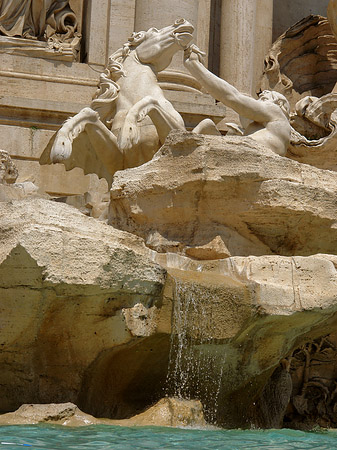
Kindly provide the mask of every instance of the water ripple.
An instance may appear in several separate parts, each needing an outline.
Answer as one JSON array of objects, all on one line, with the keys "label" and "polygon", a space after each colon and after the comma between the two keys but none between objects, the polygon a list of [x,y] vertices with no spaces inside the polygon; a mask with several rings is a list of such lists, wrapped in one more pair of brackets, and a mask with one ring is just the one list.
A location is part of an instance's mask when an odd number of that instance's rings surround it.
[{"label": "water ripple", "polygon": [[273,450],[330,450],[336,447],[337,433],[333,431],[321,433],[309,433],[291,430],[255,430],[251,431],[231,430],[193,430],[153,427],[134,427],[130,428],[109,426],[105,425],[76,428],[68,428],[59,426],[39,425],[32,426],[0,426],[0,450],[22,450],[26,449],[35,450],[135,450],[220,450],[264,449]]}]

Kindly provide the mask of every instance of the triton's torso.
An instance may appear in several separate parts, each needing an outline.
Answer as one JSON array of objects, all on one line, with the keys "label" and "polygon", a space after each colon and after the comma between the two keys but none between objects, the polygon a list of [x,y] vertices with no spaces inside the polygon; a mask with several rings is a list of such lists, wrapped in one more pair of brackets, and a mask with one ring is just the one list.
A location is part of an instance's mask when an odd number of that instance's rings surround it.
[{"label": "triton's torso", "polygon": [[252,122],[246,127],[244,135],[249,136],[258,142],[269,148],[274,152],[282,156],[286,154],[290,139],[290,126],[288,122],[284,120],[281,119],[273,121],[264,124]]}]

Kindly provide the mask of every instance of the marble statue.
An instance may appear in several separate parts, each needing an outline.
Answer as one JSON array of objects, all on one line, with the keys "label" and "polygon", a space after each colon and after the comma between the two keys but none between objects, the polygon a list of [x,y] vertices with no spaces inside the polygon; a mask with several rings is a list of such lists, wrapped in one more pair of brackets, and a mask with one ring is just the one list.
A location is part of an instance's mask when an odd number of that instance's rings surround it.
[{"label": "marble statue", "polygon": [[240,93],[236,88],[224,80],[218,77],[206,69],[202,62],[203,53],[194,45],[192,45],[185,50],[184,65],[191,73],[213,97],[232,109],[238,113],[242,119],[244,127],[243,134],[266,146],[274,152],[283,156],[286,154],[290,139],[291,131],[289,120],[289,115],[290,109],[287,99],[281,94],[275,91],[270,91],[266,90],[262,92],[257,100],[245,94]]},{"label": "marble statue", "polygon": [[[74,35],[77,24],[76,16],[69,6],[69,0],[2,0],[0,3],[0,34],[11,37],[21,37],[33,39],[40,39],[44,40],[54,33],[67,34],[69,37]],[[47,36],[44,35],[47,31]]]},{"label": "marble statue", "polygon": [[[87,173],[94,173],[108,180],[118,170],[143,164],[151,159],[172,129],[186,129],[181,116],[166,98],[157,81],[157,73],[168,67],[175,53],[187,47],[191,40],[194,27],[184,19],[177,19],[173,25],[161,29],[151,28],[147,31],[134,32],[125,45],[110,56],[108,66],[100,78],[99,88],[90,107],[86,107],[64,124],[46,148],[40,159],[41,164],[62,162],[68,171],[74,167],[80,167]],[[215,125],[211,120],[205,119],[196,127],[195,132],[216,133]]]},{"label": "marble statue", "polygon": [[0,0],[0,53],[7,53],[35,57],[68,61],[78,60],[79,56],[81,36],[77,30],[78,24],[77,18],[75,14],[69,6],[69,0]]}]

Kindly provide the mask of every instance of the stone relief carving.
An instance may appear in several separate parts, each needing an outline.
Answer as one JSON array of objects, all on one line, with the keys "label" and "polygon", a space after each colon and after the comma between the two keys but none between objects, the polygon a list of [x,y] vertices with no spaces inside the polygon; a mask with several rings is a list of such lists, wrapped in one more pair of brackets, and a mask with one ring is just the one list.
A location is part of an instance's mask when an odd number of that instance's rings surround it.
[{"label": "stone relief carving", "polygon": [[287,153],[289,158],[324,169],[337,170],[336,139],[336,123],[337,93],[332,93],[337,81],[337,54],[336,27],[336,18],[334,12],[337,6],[335,0],[330,0],[328,11],[329,21],[325,17],[311,15],[297,23],[285,32],[273,45],[265,60],[265,69],[261,80],[260,89],[272,88],[286,96],[293,110],[290,116],[291,130],[291,138]]},{"label": "stone relief carving", "polygon": [[309,428],[314,425],[324,427],[336,427],[337,395],[337,386],[336,381],[337,371],[336,358],[337,354],[336,337],[336,333],[331,334],[311,341],[302,346],[294,351],[289,359],[290,365],[290,369],[293,385],[290,404],[287,411],[286,418],[286,423],[292,426],[303,424],[302,427]]},{"label": "stone relief carving", "polygon": [[18,171],[14,163],[9,154],[5,151],[0,149],[0,202],[16,200],[27,198],[29,197],[44,196],[46,197],[46,195],[42,193],[36,185],[29,181],[18,183],[16,181],[18,177]]},{"label": "stone relief carving", "polygon": [[318,97],[331,93],[337,80],[337,42],[327,19],[317,15],[310,15],[297,23],[290,28],[275,41],[265,59],[265,66],[260,85],[260,90],[270,89],[278,91],[286,96],[292,108],[303,96],[310,95]]},{"label": "stone relief carving", "polygon": [[0,184],[11,185],[9,184],[14,184],[18,176],[18,171],[9,155],[6,151],[2,150],[0,150]]},{"label": "stone relief carving", "polygon": [[70,60],[76,59],[79,50],[80,40],[80,36],[77,32],[78,22],[75,14],[70,7],[69,0],[3,0],[0,5],[0,36],[0,51],[22,54],[30,56],[37,56]]},{"label": "stone relief carving", "polygon": [[[66,122],[54,137],[41,156],[40,163],[44,164],[62,162],[68,171],[75,167],[81,167],[85,173],[96,173],[110,181],[114,173],[118,170],[143,164],[151,159],[172,129],[186,129],[181,116],[164,96],[157,79],[157,73],[168,67],[174,54],[187,47],[191,40],[194,27],[184,19],[179,19],[172,25],[161,29],[151,28],[147,31],[134,32],[125,45],[110,56],[107,68],[101,75],[98,90],[90,107],[85,108]],[[214,123],[209,119],[205,119],[195,129],[195,133],[218,133]]]},{"label": "stone relief carving", "polygon": [[337,93],[324,95],[320,98],[313,96],[306,96],[295,104],[295,111],[291,116],[292,133],[287,155],[291,158],[324,169],[337,170],[337,156],[336,152],[337,134]]},{"label": "stone relief carving", "polygon": [[286,98],[278,92],[266,90],[262,92],[257,100],[245,94],[240,93],[236,88],[207,70],[202,63],[202,53],[194,44],[185,50],[185,58],[184,63],[186,67],[191,73],[214,98],[220,101],[235,111],[240,115],[243,126],[242,134],[250,137],[259,143],[264,145],[279,155],[285,155],[289,144],[291,130],[289,122],[289,104]]}]

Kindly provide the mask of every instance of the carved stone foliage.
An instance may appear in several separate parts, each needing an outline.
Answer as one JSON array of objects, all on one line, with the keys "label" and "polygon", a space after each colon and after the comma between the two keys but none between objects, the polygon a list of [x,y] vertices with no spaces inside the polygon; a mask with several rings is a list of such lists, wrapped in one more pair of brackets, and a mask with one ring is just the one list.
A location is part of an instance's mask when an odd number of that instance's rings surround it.
[{"label": "carved stone foliage", "polygon": [[290,370],[293,386],[291,398],[285,418],[285,425],[290,424],[293,426],[304,428],[312,428],[315,424],[324,427],[336,427],[337,397],[337,334],[332,334],[307,343],[294,351],[291,360]]},{"label": "carved stone foliage", "polygon": [[69,60],[73,60],[77,58],[80,44],[80,36],[77,32],[78,23],[76,15],[70,7],[69,0],[3,0],[0,5],[0,52],[7,52],[21,54],[29,56],[43,57]]}]

